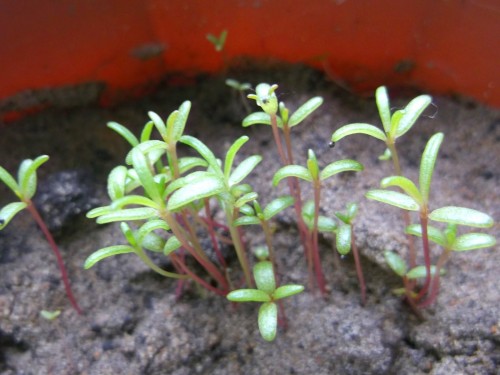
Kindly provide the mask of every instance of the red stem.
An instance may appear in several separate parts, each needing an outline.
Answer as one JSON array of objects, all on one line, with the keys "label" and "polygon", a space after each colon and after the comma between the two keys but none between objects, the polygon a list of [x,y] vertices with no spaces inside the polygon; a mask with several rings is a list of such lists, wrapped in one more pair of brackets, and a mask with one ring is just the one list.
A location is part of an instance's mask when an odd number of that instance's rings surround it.
[{"label": "red stem", "polygon": [[424,259],[426,270],[426,276],[424,285],[416,298],[418,302],[429,290],[431,282],[431,266],[430,249],[428,237],[428,233],[427,226],[428,222],[427,213],[427,209],[425,206],[420,213],[420,222],[422,230],[422,239],[423,245]]},{"label": "red stem", "polygon": [[59,269],[64,286],[66,294],[70,302],[73,307],[80,315],[83,313],[77,302],[77,301],[72,292],[69,280],[62,256],[54,239],[41,216],[31,200],[24,201],[26,202],[29,211],[39,227],[42,231],[52,250],[56,258]]},{"label": "red stem", "polygon": [[363,272],[358,251],[355,241],[354,227],[353,224],[350,224],[351,228],[351,247],[353,252],[358,280],[360,286],[362,305],[366,305],[366,284],[365,284]]},{"label": "red stem", "polygon": [[320,181],[314,181],[314,221],[312,235],[312,252],[316,275],[317,284],[322,294],[326,295],[325,279],[323,274],[319,252],[319,248],[318,239],[319,235],[318,230],[319,210],[320,198],[320,194],[321,188]]}]

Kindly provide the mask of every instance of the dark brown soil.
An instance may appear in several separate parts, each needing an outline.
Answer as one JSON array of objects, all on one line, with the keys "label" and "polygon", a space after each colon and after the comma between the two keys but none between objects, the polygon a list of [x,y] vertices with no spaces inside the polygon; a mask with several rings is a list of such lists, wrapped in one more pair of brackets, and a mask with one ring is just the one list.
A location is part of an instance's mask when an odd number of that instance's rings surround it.
[{"label": "dark brown soil", "polygon": [[[391,292],[400,282],[385,266],[383,250],[406,251],[398,210],[365,200],[364,193],[391,172],[389,165],[376,159],[385,149],[379,141],[361,135],[344,139],[331,150],[328,145],[332,131],[344,124],[355,121],[379,124],[374,99],[361,99],[341,90],[314,71],[298,66],[263,70],[251,69],[232,72],[229,76],[256,84],[261,81],[280,83],[279,96],[293,110],[311,96],[322,95],[326,101],[309,121],[293,129],[297,162],[304,162],[308,148],[314,149],[322,165],[345,157],[362,161],[367,170],[360,174],[334,177],[324,191],[323,212],[331,214],[353,200],[360,203],[356,232],[368,286],[368,304],[361,307],[359,290],[351,256],[339,260],[333,253],[330,237],[322,242],[322,258],[330,292],[325,300],[311,290],[285,301],[288,329],[281,329],[274,344],[262,341],[257,329],[257,307],[250,304],[232,306],[225,299],[191,288],[175,300],[176,282],[153,275],[135,256],[118,256],[103,261],[87,272],[82,267],[85,258],[95,250],[121,241],[117,225],[99,226],[81,217],[92,205],[106,204],[105,181],[110,168],[122,162],[127,149],[125,142],[106,127],[106,121],[116,121],[130,127],[136,134],[146,121],[150,109],[165,117],[187,99],[194,103],[186,132],[201,139],[221,157],[234,138],[247,133],[251,139],[242,150],[242,157],[261,152],[265,159],[250,181],[265,203],[274,195],[269,181],[279,166],[269,127],[261,126],[245,129],[240,126],[245,111],[237,95],[223,84],[225,77],[204,77],[190,87],[164,87],[149,98],[110,109],[82,107],[49,110],[0,129],[0,165],[14,172],[22,159],[46,153],[52,157],[40,170],[38,203],[56,234],[70,274],[72,285],[86,315],[78,316],[67,301],[52,252],[26,212],[19,215],[0,235],[0,373],[5,374],[402,374],[495,374],[500,364],[500,294],[497,287],[500,263],[499,247],[452,255],[437,303],[423,312],[426,320],[420,321]],[[445,134],[432,187],[432,206],[460,205],[485,211],[500,221],[500,112],[458,99],[435,97],[436,115],[424,118],[399,143],[403,167],[415,180],[421,153],[429,137],[439,130]],[[291,211],[279,217],[275,239],[280,270],[287,271],[283,281],[307,284],[307,273]],[[39,311],[62,309],[62,315],[53,322],[39,317]],[[408,99],[403,92],[392,90],[394,108],[403,106]],[[13,195],[1,186],[0,206],[13,200]],[[250,245],[258,245],[263,239],[257,232],[247,237]],[[498,224],[488,232],[499,238]]]}]

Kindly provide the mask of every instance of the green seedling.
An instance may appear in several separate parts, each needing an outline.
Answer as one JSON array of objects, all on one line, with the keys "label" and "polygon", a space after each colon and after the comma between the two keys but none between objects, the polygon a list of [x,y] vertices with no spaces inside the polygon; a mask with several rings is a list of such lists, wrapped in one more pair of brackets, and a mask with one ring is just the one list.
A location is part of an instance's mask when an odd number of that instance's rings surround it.
[{"label": "green seedling", "polygon": [[[406,233],[421,236],[425,267],[411,265],[411,270],[406,273],[406,268],[398,265],[396,274],[405,275],[407,279],[425,278],[424,284],[417,294],[412,290],[412,284],[405,284],[407,298],[414,305],[421,308],[429,306],[436,299],[439,282],[439,272],[433,272],[433,266],[431,262],[431,254],[429,241],[430,237],[428,224],[429,220],[454,225],[460,225],[487,228],[493,226],[493,219],[487,214],[474,210],[466,208],[449,206],[440,208],[430,211],[429,199],[431,182],[439,149],[444,137],[442,133],[437,133],[429,140],[422,155],[419,178],[419,187],[408,178],[401,176],[393,176],[384,178],[381,182],[382,189],[371,190],[366,193],[367,198],[379,201],[405,210],[419,212],[420,226],[410,225]],[[494,240],[491,236],[485,235],[473,234],[470,241],[465,236],[465,247],[459,249],[465,249],[477,240],[484,247],[494,245]],[[440,237],[433,228],[433,238],[445,245],[445,254],[447,246],[456,246],[454,234],[455,230],[448,230],[448,234]],[[387,187],[399,187],[404,193],[388,190]],[[419,276],[409,278],[408,274],[413,273]],[[436,269],[440,269],[444,261],[442,260]],[[400,260],[394,263],[401,264]]]},{"label": "green seedling", "polygon": [[44,235],[54,254],[59,268],[67,297],[75,310],[82,315],[82,311],[77,302],[72,292],[69,280],[62,256],[54,239],[47,226],[32,201],[32,199],[36,192],[37,186],[37,169],[50,158],[46,155],[42,155],[33,160],[27,159],[22,162],[18,170],[17,180],[8,172],[2,167],[0,167],[0,180],[18,197],[19,201],[10,203],[3,207],[0,211],[0,230],[2,230],[18,213],[24,209],[28,210]]},{"label": "green seedling", "polygon": [[40,316],[45,319],[49,321],[53,321],[59,317],[61,313],[61,311],[59,310],[50,311],[46,310],[41,310],[40,312]]},{"label": "green seedling", "polygon": [[[308,249],[307,258],[311,276],[313,267],[318,287],[323,294],[326,294],[326,287],[319,254],[319,243],[318,239],[319,233],[319,224],[322,182],[327,179],[339,173],[349,171],[362,171],[363,167],[359,162],[352,160],[340,160],[329,164],[320,171],[317,159],[313,151],[308,151],[307,167],[296,165],[288,165],[283,167],[276,172],[273,178],[273,185],[276,187],[281,180],[292,177],[304,180],[312,184],[314,199],[313,198],[314,209],[312,227],[309,226],[308,237],[308,242],[312,244]],[[305,215],[302,212],[301,216]]]},{"label": "green seedling", "polygon": [[238,92],[241,101],[248,115],[252,112],[245,96],[245,92],[250,90],[252,87],[250,83],[241,83],[238,81],[234,79],[226,79],[225,84],[233,89]]},{"label": "green seedling", "polygon": [[220,34],[219,36],[210,33],[206,35],[207,40],[214,45],[215,50],[218,52],[222,52],[224,50],[225,42],[226,44],[227,34],[228,34],[227,30],[223,30]]},{"label": "green seedling", "polygon": [[348,204],[345,212],[336,212],[335,216],[339,219],[341,223],[336,230],[336,249],[343,257],[352,251],[355,262],[356,270],[360,287],[362,304],[366,305],[366,287],[359,254],[356,244],[354,229],[354,220],[358,211],[358,205],[354,203]]},{"label": "green seedling", "polygon": [[227,295],[227,299],[233,302],[258,302],[263,304],[259,307],[258,320],[258,325],[260,333],[264,340],[269,341],[273,341],[277,335],[278,317],[278,306],[277,301],[282,299],[302,292],[305,288],[301,285],[291,284],[277,287],[272,263],[269,261],[260,261],[253,267],[253,273],[257,289],[241,289],[232,291]]}]

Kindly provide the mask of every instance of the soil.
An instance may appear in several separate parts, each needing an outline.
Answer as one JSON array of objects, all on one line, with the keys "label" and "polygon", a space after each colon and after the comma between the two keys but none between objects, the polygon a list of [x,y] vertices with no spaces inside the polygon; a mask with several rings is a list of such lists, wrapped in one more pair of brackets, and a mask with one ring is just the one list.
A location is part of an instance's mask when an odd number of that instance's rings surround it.
[{"label": "soil", "polygon": [[[332,150],[328,145],[332,132],[344,123],[357,122],[380,124],[373,98],[360,98],[343,90],[317,72],[300,66],[271,66],[265,69],[235,69],[222,76],[197,78],[193,86],[163,86],[143,100],[106,109],[91,105],[49,109],[0,129],[0,164],[13,173],[21,160],[45,153],[52,157],[40,170],[37,203],[56,235],[70,274],[72,286],[85,315],[79,316],[66,299],[53,254],[27,212],[22,213],[0,233],[0,374],[427,374],[496,374],[500,365],[500,295],[498,289],[500,258],[498,247],[452,255],[437,303],[423,311],[424,320],[420,320],[390,291],[401,284],[384,263],[383,250],[393,250],[405,255],[406,247],[400,211],[365,199],[364,192],[379,185],[380,178],[391,174],[390,165],[376,158],[385,151],[380,141],[364,136],[353,136],[340,141]],[[273,344],[264,341],[257,330],[257,306],[250,304],[232,305],[224,299],[190,286],[176,297],[177,281],[156,276],[132,254],[108,258],[89,270],[82,270],[84,259],[98,248],[122,242],[117,225],[98,226],[83,216],[90,207],[107,204],[105,181],[110,168],[122,163],[128,145],[104,125],[111,120],[128,126],[137,135],[151,109],[165,117],[187,99],[194,103],[185,133],[199,137],[221,157],[235,138],[246,133],[252,138],[242,149],[241,157],[260,152],[265,159],[249,179],[265,204],[278,193],[271,188],[272,173],[279,167],[270,129],[262,125],[244,129],[239,125],[246,112],[237,95],[223,84],[226,76],[250,82],[279,82],[279,97],[293,110],[311,96],[322,95],[325,102],[311,119],[293,129],[294,145],[298,163],[304,162],[309,147],[315,151],[322,165],[343,158],[352,158],[364,163],[366,170],[358,175],[344,174],[329,180],[323,194],[323,212],[330,214],[343,209],[348,202],[360,202],[356,233],[367,284],[368,303],[362,307],[352,256],[340,258],[333,253],[331,238],[322,238],[321,255],[330,293],[325,299],[311,289],[284,302],[288,321]],[[404,169],[411,178],[417,179],[420,155],[429,137],[437,131],[445,132],[432,187],[431,206],[458,205],[485,211],[500,221],[500,112],[457,97],[434,97],[435,107],[398,143]],[[276,247],[279,269],[287,272],[281,281],[307,284],[307,271],[291,212],[286,212],[276,220]],[[402,107],[415,92],[391,89],[394,108]],[[61,310],[62,314],[52,322],[39,317],[40,310]],[[258,245],[264,238],[256,231],[246,236],[249,245]],[[12,194],[1,186],[0,206],[12,201]],[[500,239],[498,224],[487,232]],[[285,192],[285,183],[277,191]]]}]

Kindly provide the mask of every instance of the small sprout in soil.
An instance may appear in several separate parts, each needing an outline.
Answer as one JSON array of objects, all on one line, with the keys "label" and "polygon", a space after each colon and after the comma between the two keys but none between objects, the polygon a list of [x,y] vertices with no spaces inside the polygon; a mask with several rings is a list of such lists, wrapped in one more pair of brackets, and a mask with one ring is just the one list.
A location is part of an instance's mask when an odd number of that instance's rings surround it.
[{"label": "small sprout in soil", "polygon": [[46,224],[33,203],[32,199],[36,192],[37,186],[37,169],[50,158],[46,155],[41,155],[33,160],[27,159],[22,162],[18,170],[17,180],[6,170],[0,166],[0,180],[18,197],[19,201],[10,203],[0,209],[0,231],[14,218],[14,216],[24,209],[28,210],[39,227],[42,231],[54,254],[59,268],[67,297],[75,310],[82,315],[82,311],[77,302],[71,289],[69,280],[62,256],[56,243]]},{"label": "small sprout in soil", "polygon": [[291,284],[277,287],[272,263],[269,261],[260,261],[253,267],[253,273],[257,289],[240,289],[232,291],[227,295],[227,299],[233,302],[261,302],[262,304],[259,310],[258,317],[258,325],[260,333],[264,340],[269,341],[273,341],[277,335],[278,317],[278,306],[277,301],[282,299],[302,292],[305,288],[301,285]]},{"label": "small sprout in soil", "polygon": [[51,321],[53,321],[59,317],[61,313],[61,311],[59,310],[50,311],[46,310],[41,310],[40,312],[40,316],[45,319]]},{"label": "small sprout in soil", "polygon": [[216,51],[219,52],[223,51],[227,37],[228,32],[226,31],[228,30],[223,30],[220,34],[219,36],[210,33],[206,35],[207,40],[214,45]]}]

